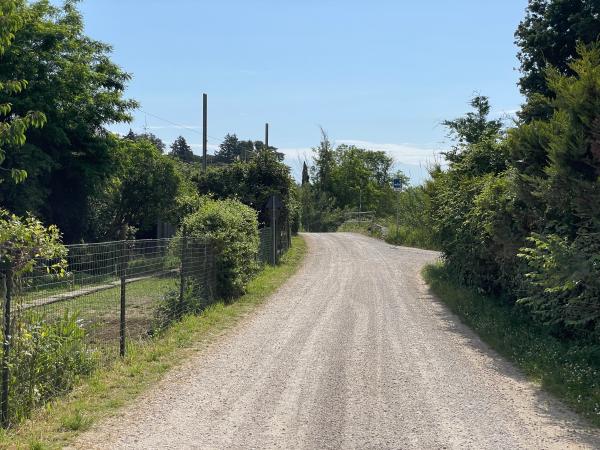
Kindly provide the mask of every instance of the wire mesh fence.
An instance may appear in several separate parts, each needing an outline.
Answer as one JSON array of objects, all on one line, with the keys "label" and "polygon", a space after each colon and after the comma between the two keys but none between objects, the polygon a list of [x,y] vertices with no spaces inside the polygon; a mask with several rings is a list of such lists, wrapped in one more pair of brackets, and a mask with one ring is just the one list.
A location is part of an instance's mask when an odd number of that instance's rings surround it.
[{"label": "wire mesh fence", "polygon": [[[67,246],[66,270],[59,275],[48,269],[59,260],[37,260],[32,272],[19,277],[14,276],[9,268],[0,275],[0,292],[4,298],[2,313],[2,347],[0,419],[5,426],[26,417],[33,408],[72,388],[80,377],[125,355],[130,347],[156,334],[186,314],[198,313],[215,300],[216,284],[216,255],[212,245],[198,238],[180,236],[173,238],[108,242]],[[288,225],[283,223],[259,230],[260,244],[258,257],[261,262],[275,264],[290,245],[291,240]]]},{"label": "wire mesh fence", "polygon": [[67,271],[59,276],[47,270],[55,261],[37,261],[33,271],[19,278],[10,275],[3,278],[6,288],[3,312],[2,417],[4,423],[24,417],[31,408],[72,387],[78,377],[125,354],[129,345],[151,336],[186,314],[199,311],[214,300],[215,282],[215,255],[210,245],[202,240],[183,237],[168,239],[124,241],[67,246]]},{"label": "wire mesh fence", "polygon": [[279,226],[276,222],[275,227],[266,227],[259,229],[259,235],[260,241],[258,257],[260,261],[266,263],[274,265],[278,263],[281,257],[291,246],[291,232],[287,222],[283,222]]}]

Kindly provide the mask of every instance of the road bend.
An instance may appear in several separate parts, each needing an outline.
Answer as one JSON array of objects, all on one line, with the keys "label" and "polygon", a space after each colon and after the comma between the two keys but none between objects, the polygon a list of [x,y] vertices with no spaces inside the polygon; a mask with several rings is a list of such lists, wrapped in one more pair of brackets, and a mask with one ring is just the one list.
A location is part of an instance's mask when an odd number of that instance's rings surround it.
[{"label": "road bend", "polygon": [[578,419],[573,413],[524,377],[519,371],[489,348],[431,295],[419,274],[423,266],[439,257],[435,252],[394,246],[353,233],[304,234],[309,250],[302,268],[264,304],[225,336],[175,370],[133,404],[82,436],[77,445],[81,448],[139,449],[225,448],[240,449],[282,448],[434,449],[439,448],[508,449],[531,448],[600,448],[600,434]]}]

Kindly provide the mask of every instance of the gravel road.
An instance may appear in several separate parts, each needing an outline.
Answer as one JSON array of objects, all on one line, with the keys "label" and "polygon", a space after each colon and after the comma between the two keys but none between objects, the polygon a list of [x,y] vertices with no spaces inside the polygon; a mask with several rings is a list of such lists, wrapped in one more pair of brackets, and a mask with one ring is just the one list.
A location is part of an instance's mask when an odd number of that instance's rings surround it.
[{"label": "gravel road", "polygon": [[370,448],[374,449],[499,448],[600,448],[600,434],[582,423],[576,416],[525,378],[507,362],[493,352],[432,296],[418,274],[422,266],[438,257],[435,252],[392,246],[377,240],[350,233],[304,235],[310,249],[303,267],[262,307],[224,337],[171,373],[137,402],[82,436],[78,448],[135,449],[233,448],[240,449],[267,448]]}]

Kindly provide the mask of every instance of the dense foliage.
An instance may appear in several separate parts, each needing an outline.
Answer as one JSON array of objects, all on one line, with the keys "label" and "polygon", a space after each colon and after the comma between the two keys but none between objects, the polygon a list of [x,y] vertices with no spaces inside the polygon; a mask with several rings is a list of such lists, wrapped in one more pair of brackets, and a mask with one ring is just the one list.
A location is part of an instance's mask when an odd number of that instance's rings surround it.
[{"label": "dense foliage", "polygon": [[600,3],[596,0],[529,0],[526,16],[519,25],[515,34],[516,42],[520,48],[518,55],[521,65],[522,76],[519,83],[522,93],[527,97],[527,101],[519,115],[527,121],[536,118],[548,118],[551,113],[551,105],[543,101],[543,97],[552,97],[554,92],[547,82],[546,70],[551,67],[564,75],[575,75],[570,65],[573,59],[577,57],[577,43],[588,45],[600,38]]},{"label": "dense foliage", "polygon": [[87,227],[89,196],[98,190],[115,166],[112,150],[114,144],[104,128],[109,124],[129,120],[128,111],[137,104],[123,98],[123,93],[130,76],[109,60],[110,46],[85,36],[83,22],[74,2],[69,1],[62,7],[54,7],[47,1],[28,2],[16,0],[14,12],[20,16],[19,28],[14,31],[14,38],[10,46],[5,46],[0,67],[0,80],[27,80],[27,88],[19,92],[13,88],[10,92],[3,91],[1,104],[12,104],[11,117],[32,117],[30,111],[37,111],[33,125],[42,123],[42,115],[48,120],[43,128],[28,130],[26,144],[20,137],[14,145],[1,144],[6,154],[2,167],[7,170],[25,169],[28,177],[19,185],[6,179],[0,184],[0,203],[16,214],[33,213],[45,222],[58,225],[68,242],[84,238]]},{"label": "dense foliage", "polygon": [[[37,219],[30,216],[23,219],[0,208],[0,270],[6,270],[10,268],[13,276],[17,278],[37,268],[41,268],[49,273],[59,276],[64,273],[66,262],[65,258],[67,251],[61,241],[61,237],[58,228],[53,225],[46,227]],[[0,290],[0,300],[4,297],[5,288],[3,283]]]},{"label": "dense foliage", "polygon": [[85,343],[85,331],[79,322],[77,314],[66,312],[63,316],[51,320],[39,314],[29,312],[20,318],[14,328],[12,340],[12,347],[9,359],[10,371],[10,384],[9,409],[11,422],[15,423],[29,416],[34,407],[38,406],[57,396],[66,392],[73,388],[81,376],[88,374],[98,365],[96,355],[88,349]]},{"label": "dense foliage", "polygon": [[29,311],[19,314],[22,298],[13,294],[25,283],[23,276],[35,270],[45,272],[51,277],[62,277],[65,272],[67,251],[56,226],[45,227],[40,221],[32,217],[21,218],[0,209],[0,301],[5,306],[8,284],[13,287],[12,323],[10,336],[2,336],[2,341],[9,340],[11,348],[7,361],[10,370],[9,387],[11,394],[9,398],[10,421],[18,421],[27,416],[34,407],[71,388],[82,374],[90,373],[95,364],[95,356],[88,351],[84,342],[85,332],[75,314],[66,313],[63,317],[51,320],[35,312]]},{"label": "dense foliage", "polygon": [[389,214],[393,209],[394,192],[391,187],[393,159],[383,151],[368,150],[343,144],[334,148],[326,134],[323,130],[320,145],[313,149],[314,157],[310,177],[307,169],[303,171],[303,181],[300,187],[301,219],[303,229],[313,231],[333,231],[345,220],[348,211],[372,211],[379,215]]},{"label": "dense foliage", "polygon": [[184,218],[183,225],[185,232],[190,236],[204,239],[211,243],[215,250],[217,285],[216,297],[229,299],[241,295],[252,277],[258,269],[258,253],[259,245],[257,213],[251,208],[234,199],[222,200],[215,200],[207,198],[202,198],[199,203],[196,210]]},{"label": "dense foliage", "polygon": [[[509,130],[506,137],[494,121],[487,119],[488,108],[483,109],[479,99],[473,102],[477,115],[486,119],[461,128],[456,125],[465,123],[464,118],[446,122],[457,137],[457,145],[449,157],[449,169],[435,171],[425,189],[431,197],[433,223],[450,270],[460,281],[490,293],[501,294],[508,300],[524,306],[560,336],[600,337],[600,47],[579,45],[579,58],[568,64],[572,75],[564,75],[558,70],[547,70],[547,85],[551,95],[543,99],[553,113],[547,118],[530,119]],[[467,137],[482,126],[491,132]]]},{"label": "dense foliage", "polygon": [[175,208],[175,200],[179,192],[180,178],[174,161],[159,152],[153,143],[144,139],[133,140],[121,138],[115,148],[115,159],[118,163],[111,177],[106,179],[96,192],[91,197],[90,220],[95,240],[108,240],[135,236],[138,230],[152,232],[158,220],[167,220]]},{"label": "dense foliage", "polygon": [[297,205],[295,185],[288,166],[281,162],[279,157],[275,151],[263,148],[254,152],[251,158],[247,162],[237,161],[230,164],[212,166],[205,172],[192,175],[197,183],[197,188],[200,193],[213,195],[217,199],[237,198],[242,203],[251,207],[259,213],[259,223],[269,225],[269,218],[265,207],[268,200],[272,195],[277,195],[282,201],[281,220],[290,222],[292,226],[297,222]]},{"label": "dense foliage", "polygon": [[[4,97],[19,95],[29,85],[26,79],[0,78],[0,93],[3,97],[0,101],[0,184],[4,177],[4,172],[8,172],[12,181],[16,183],[21,182],[26,178],[27,174],[25,170],[14,167],[7,169],[2,166],[8,152],[14,152],[25,143],[25,132],[32,127],[42,127],[46,121],[46,116],[38,111],[28,111],[23,115],[16,114],[10,100]],[[4,55],[14,38],[17,31],[23,27],[25,20],[25,14],[17,7],[18,3],[13,0],[7,0],[0,3],[0,58]],[[8,75],[4,74],[5,78],[14,74]]]}]

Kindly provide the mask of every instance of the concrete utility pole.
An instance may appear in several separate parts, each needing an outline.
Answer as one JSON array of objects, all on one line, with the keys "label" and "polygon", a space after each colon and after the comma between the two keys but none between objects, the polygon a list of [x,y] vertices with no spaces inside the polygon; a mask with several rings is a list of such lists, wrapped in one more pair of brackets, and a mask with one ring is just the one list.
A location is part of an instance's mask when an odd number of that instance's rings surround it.
[{"label": "concrete utility pole", "polygon": [[207,95],[205,92],[203,95],[203,138],[202,143],[203,155],[202,168],[204,172],[206,172],[207,164]]},{"label": "concrete utility pole", "polygon": [[265,148],[268,148],[269,146],[269,124],[267,123],[265,123]]}]

